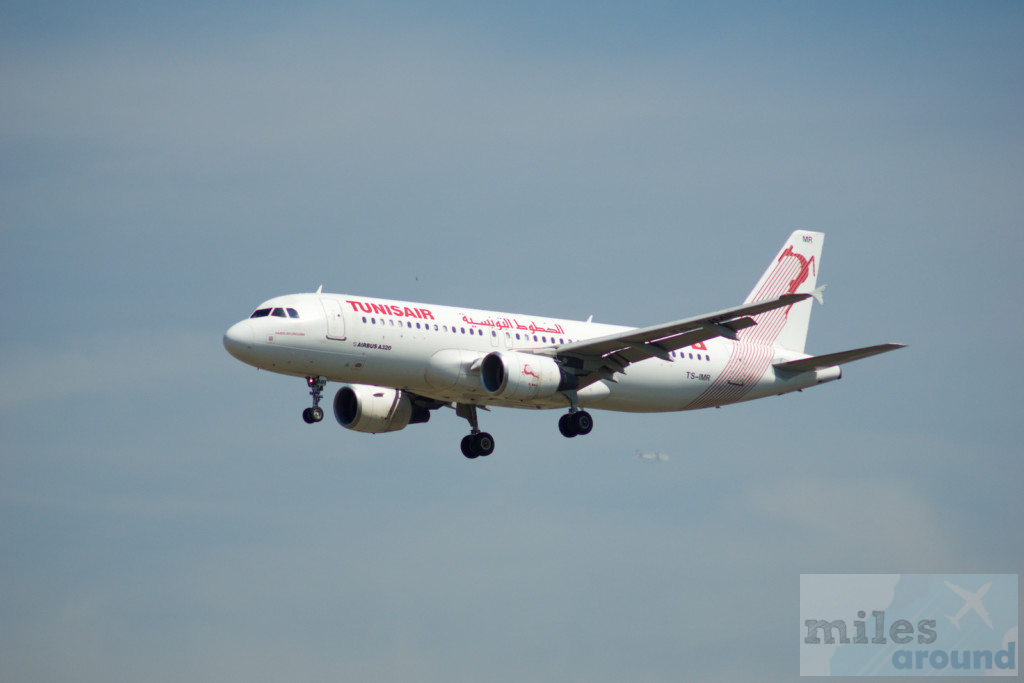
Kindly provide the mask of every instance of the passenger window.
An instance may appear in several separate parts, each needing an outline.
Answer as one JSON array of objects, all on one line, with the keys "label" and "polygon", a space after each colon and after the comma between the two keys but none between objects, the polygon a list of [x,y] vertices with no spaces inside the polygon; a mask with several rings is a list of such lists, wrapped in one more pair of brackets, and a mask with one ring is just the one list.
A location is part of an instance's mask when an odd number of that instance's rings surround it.
[{"label": "passenger window", "polygon": [[266,317],[270,315],[271,310],[270,308],[258,309],[249,317],[253,318],[257,318]]}]

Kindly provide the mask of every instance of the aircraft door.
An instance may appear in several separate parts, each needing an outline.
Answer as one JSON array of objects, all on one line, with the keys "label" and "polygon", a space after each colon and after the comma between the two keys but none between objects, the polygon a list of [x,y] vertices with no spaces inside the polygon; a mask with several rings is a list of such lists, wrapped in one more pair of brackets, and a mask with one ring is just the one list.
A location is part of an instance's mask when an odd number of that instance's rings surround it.
[{"label": "aircraft door", "polygon": [[326,335],[328,339],[339,340],[346,340],[342,303],[334,299],[322,298],[320,300],[325,313],[326,321]]}]

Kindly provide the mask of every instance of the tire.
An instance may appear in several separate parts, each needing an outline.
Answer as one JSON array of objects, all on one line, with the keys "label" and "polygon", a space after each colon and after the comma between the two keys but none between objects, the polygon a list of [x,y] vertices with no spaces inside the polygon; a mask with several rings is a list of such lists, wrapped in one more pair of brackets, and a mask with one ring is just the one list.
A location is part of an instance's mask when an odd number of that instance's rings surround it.
[{"label": "tire", "polygon": [[573,427],[570,414],[565,414],[560,417],[558,424],[559,431],[564,437],[571,438],[577,436],[577,433]]},{"label": "tire", "polygon": [[571,415],[570,417],[572,425],[576,433],[580,435],[585,435],[590,433],[593,427],[593,420],[589,413],[585,411],[580,411]]},{"label": "tire", "polygon": [[314,417],[312,408],[305,408],[302,413],[303,420],[308,424],[312,424],[317,421]]},{"label": "tire", "polygon": [[461,440],[461,449],[464,456],[469,459],[475,459],[480,455],[475,448],[474,435],[468,435]]},{"label": "tire", "polygon": [[317,423],[323,420],[324,415],[324,411],[318,406],[309,409],[313,422]]},{"label": "tire", "polygon": [[495,446],[495,442],[493,438],[489,433],[482,432],[474,436],[473,446],[478,455],[485,457],[493,453]]}]

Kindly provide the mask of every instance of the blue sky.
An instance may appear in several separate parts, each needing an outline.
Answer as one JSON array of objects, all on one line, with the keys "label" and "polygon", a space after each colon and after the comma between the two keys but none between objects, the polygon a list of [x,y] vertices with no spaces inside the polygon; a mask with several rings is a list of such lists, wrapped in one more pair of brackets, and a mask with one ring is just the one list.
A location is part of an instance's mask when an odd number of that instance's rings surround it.
[{"label": "blue sky", "polygon": [[[1016,573],[1023,562],[1011,521],[1021,517],[1019,304],[1024,167],[1023,11],[1017,3],[729,4],[707,8],[668,3],[373,4],[184,3],[142,9],[130,3],[6,3],[0,15],[0,299],[8,321],[0,327],[0,675],[5,680],[566,680],[791,679],[799,672],[795,631],[800,573]],[[813,317],[808,349],[815,354],[894,340],[911,348],[849,366],[843,381],[796,395],[713,411],[645,416],[600,413],[588,439],[563,440],[553,414],[494,411],[483,417],[499,448],[486,462],[466,462],[457,449],[466,424],[449,411],[399,433],[371,436],[301,422],[306,386],[240,365],[221,349],[222,332],[267,297],[323,287],[333,291],[645,326],[740,303],[792,229],[827,233],[820,280],[831,286]],[[669,453],[668,463],[635,460],[636,449]]]}]

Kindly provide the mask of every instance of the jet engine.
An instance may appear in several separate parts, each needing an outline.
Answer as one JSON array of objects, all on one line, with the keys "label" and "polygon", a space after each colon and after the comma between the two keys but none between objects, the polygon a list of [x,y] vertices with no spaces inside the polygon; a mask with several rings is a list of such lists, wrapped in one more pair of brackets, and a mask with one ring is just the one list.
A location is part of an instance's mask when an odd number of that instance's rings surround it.
[{"label": "jet engine", "polygon": [[578,388],[578,379],[564,370],[560,364],[550,357],[516,352],[493,352],[484,357],[481,367],[481,381],[484,388],[488,393],[501,398],[515,400],[525,400],[550,396],[557,392]]},{"label": "jet engine", "polygon": [[414,404],[409,395],[398,389],[356,384],[342,387],[336,394],[333,404],[333,408],[336,419],[344,428],[367,433],[381,433],[401,430],[411,423],[426,422],[429,418],[429,410]]}]

